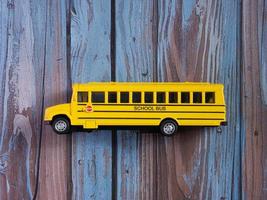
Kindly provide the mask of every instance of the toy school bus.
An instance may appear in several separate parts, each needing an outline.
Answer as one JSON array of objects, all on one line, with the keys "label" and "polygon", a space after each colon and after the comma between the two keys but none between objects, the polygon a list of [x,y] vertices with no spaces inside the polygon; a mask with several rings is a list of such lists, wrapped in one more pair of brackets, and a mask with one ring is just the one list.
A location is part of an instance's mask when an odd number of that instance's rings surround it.
[{"label": "toy school bus", "polygon": [[72,126],[81,126],[86,129],[96,129],[103,126],[159,126],[162,134],[167,136],[175,134],[179,126],[215,126],[226,125],[226,107],[224,99],[223,84],[197,83],[178,83],[174,82],[166,83],[118,83],[113,82],[109,83],[97,83],[73,84],[73,91],[71,103],[58,105],[46,108],[44,121],[49,122],[56,133],[61,134],[69,133]]}]

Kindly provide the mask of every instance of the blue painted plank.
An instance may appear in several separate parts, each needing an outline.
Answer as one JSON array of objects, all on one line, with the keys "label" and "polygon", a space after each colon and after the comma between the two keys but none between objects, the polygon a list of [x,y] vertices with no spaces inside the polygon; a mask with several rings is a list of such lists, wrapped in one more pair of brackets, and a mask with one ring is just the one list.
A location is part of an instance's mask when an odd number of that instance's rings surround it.
[{"label": "blue painted plank", "polygon": [[[71,62],[72,82],[106,81],[110,81],[111,74],[110,53],[110,35],[111,29],[110,25],[111,7],[110,2],[102,0],[82,1],[75,0],[72,2],[71,13]],[[111,131],[97,131],[89,134],[85,133],[73,133],[72,144],[72,170],[73,190],[72,199],[111,199],[112,195],[112,136]]]},{"label": "blue painted plank", "polygon": [[238,53],[240,38],[240,1],[229,1],[159,1],[159,24],[158,28],[159,32],[158,57],[158,70],[159,80],[168,81],[206,81],[223,83],[225,87],[226,100],[228,112],[227,117],[229,123],[228,127],[222,128],[222,133],[217,133],[215,128],[181,128],[178,135],[173,138],[159,139],[158,146],[158,193],[158,199],[180,199],[184,198],[195,199],[240,199],[240,189],[241,179],[240,174],[241,166],[240,159],[241,161],[240,120],[240,69],[240,56]]},{"label": "blue painted plank", "polygon": [[[155,52],[156,46],[154,34],[155,28],[155,14],[156,6],[155,1],[130,1],[116,0],[116,81],[136,82],[141,81],[152,81],[155,67]],[[143,130],[141,134],[139,131],[117,131],[117,190],[116,199],[155,199],[156,195],[155,174],[155,164],[153,158],[156,158],[155,144],[156,136],[152,134],[146,134]]]},{"label": "blue painted plank", "polygon": [[41,80],[43,79],[44,48],[45,44],[44,36],[45,12],[46,7],[45,2],[29,1],[10,1],[4,0],[0,2],[0,99],[0,193],[1,199],[32,199],[35,194],[35,190],[37,186],[37,178],[39,142],[42,120],[42,102],[43,84]]},{"label": "blue painted plank", "polygon": [[[41,18],[47,19],[44,25],[45,54],[44,67],[44,79],[38,81],[43,82],[44,86],[43,85],[44,92],[43,103],[44,109],[49,106],[68,102],[67,93],[70,81],[67,66],[67,41],[66,37],[67,13],[67,0],[54,1],[52,0],[48,0],[45,2],[46,6],[45,15],[37,17],[33,23],[38,24]],[[37,198],[40,199],[67,199],[70,194],[69,188],[71,176],[71,166],[70,162],[71,158],[70,149],[70,136],[57,135],[52,129],[52,127],[48,125],[43,125],[42,130],[39,175],[39,180]]]}]

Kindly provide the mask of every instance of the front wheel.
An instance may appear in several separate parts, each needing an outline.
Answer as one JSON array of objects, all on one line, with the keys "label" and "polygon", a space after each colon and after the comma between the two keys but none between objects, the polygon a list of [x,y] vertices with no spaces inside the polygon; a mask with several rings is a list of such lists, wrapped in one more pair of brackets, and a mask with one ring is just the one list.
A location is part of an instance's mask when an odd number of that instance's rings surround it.
[{"label": "front wheel", "polygon": [[170,136],[174,135],[177,131],[178,127],[177,123],[173,120],[165,120],[160,124],[160,128],[162,135],[166,136]]},{"label": "front wheel", "polygon": [[69,120],[64,117],[57,117],[57,118],[53,120],[52,125],[53,130],[58,134],[66,134],[70,133],[70,124]]}]

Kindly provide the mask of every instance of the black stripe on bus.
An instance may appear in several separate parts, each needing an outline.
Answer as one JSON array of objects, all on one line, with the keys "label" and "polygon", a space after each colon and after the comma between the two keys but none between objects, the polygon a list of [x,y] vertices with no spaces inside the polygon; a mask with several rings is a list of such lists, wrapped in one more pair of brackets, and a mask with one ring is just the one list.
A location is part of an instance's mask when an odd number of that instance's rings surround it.
[{"label": "black stripe on bus", "polygon": [[[201,111],[148,111],[150,110],[146,111],[118,111],[106,110],[108,111],[102,110],[96,110],[92,112],[135,112],[139,113],[137,112],[144,113],[226,113],[222,111],[221,112],[217,111],[207,111],[209,112]],[[77,112],[81,112],[83,111],[79,111]]]},{"label": "black stripe on bus", "polygon": [[[162,118],[115,118],[109,117],[111,118],[103,117],[80,117],[77,119],[121,119],[125,120],[124,119],[128,120],[132,119],[130,120],[136,119],[140,119],[155,120],[159,120]],[[219,118],[177,118],[177,120],[223,120],[225,119]]]},{"label": "black stripe on bus", "polygon": [[104,104],[100,103],[98,104],[95,103],[91,105],[98,106],[96,105],[105,106],[226,106],[222,104],[114,104],[116,103],[112,104],[106,104],[102,103]]},{"label": "black stripe on bus", "polygon": [[79,103],[76,105],[87,105],[87,103]]},{"label": "black stripe on bus", "polygon": [[177,120],[223,120],[225,119],[219,118],[177,118]]},{"label": "black stripe on bus", "polygon": [[142,119],[155,120],[159,120],[162,118],[114,118],[100,117],[80,117],[77,119],[124,119],[122,120],[127,119]]}]

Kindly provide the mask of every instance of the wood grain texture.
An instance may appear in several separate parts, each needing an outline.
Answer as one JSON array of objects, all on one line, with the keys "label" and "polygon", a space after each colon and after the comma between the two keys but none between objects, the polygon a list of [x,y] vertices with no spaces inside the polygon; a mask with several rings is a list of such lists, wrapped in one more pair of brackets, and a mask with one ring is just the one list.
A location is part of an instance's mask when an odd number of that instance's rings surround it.
[{"label": "wood grain texture", "polygon": [[[68,103],[67,93],[69,85],[67,65],[67,41],[66,37],[67,7],[67,0],[58,1],[48,0],[46,2],[46,15],[42,16],[46,21],[45,28],[45,46],[44,75],[44,79],[42,79],[44,86],[44,108],[61,103]],[[37,199],[51,199],[64,200],[70,198],[70,192],[69,187],[71,183],[70,165],[71,161],[70,146],[70,136],[61,136],[56,134],[49,125],[43,125],[42,130],[39,175],[39,179]]]},{"label": "wood grain texture", "polygon": [[44,49],[45,44],[44,37],[45,19],[42,17],[45,11],[45,2],[21,1],[7,1],[4,0],[0,2],[0,77],[0,144],[0,195],[1,199],[33,199],[37,185],[37,178],[39,139],[41,130],[42,118],[42,84],[43,75]]},{"label": "wood grain texture", "polygon": [[222,133],[217,133],[215,128],[180,128],[179,134],[172,138],[161,138],[158,140],[157,177],[157,199],[240,199],[240,150],[241,146],[240,135],[240,88],[240,57],[238,53],[239,49],[240,14],[239,1],[212,1],[208,0],[198,1],[160,1],[158,6],[159,8],[158,43],[158,70],[159,80],[166,81],[205,81],[223,83],[225,86],[225,93],[228,113],[227,118],[229,122],[228,126],[222,129]]},{"label": "wood grain texture", "polygon": [[[145,1],[117,0],[113,1],[97,0],[84,1],[80,0],[24,0],[0,0],[0,200],[23,199],[160,199],[267,199],[267,137],[267,4],[266,0],[234,0],[230,1],[214,0],[153,0]],[[222,128],[222,132],[214,128],[191,128],[181,127],[178,135],[172,138],[166,138],[151,130],[118,131],[112,136],[111,131],[98,131],[89,134],[85,132],[74,132],[72,136],[58,136],[52,131],[50,126],[45,126],[42,121],[45,107],[70,101],[70,84],[75,82],[110,81],[114,70],[116,74],[116,81],[205,81],[223,83],[225,87],[228,126]],[[115,29],[111,24],[111,12],[115,6]],[[117,41],[111,41],[114,30]],[[69,26],[72,31],[68,37]],[[71,36],[71,44],[67,43]],[[114,67],[111,60],[116,62]],[[115,48],[111,49],[113,42]]]},{"label": "wood grain texture", "polygon": [[[110,2],[102,0],[83,1],[79,0],[72,1],[71,14],[71,60],[72,82],[106,81],[110,81],[111,74],[110,53],[110,17],[111,15]],[[73,190],[72,199],[111,199],[112,195],[112,136],[111,131],[97,131],[92,133],[73,133],[72,142],[72,174]]]},{"label": "wood grain texture", "polygon": [[267,115],[267,84],[266,86],[267,75],[267,2],[263,0],[254,1],[244,0],[243,3],[242,39],[243,59],[242,71],[243,75],[242,86],[242,118],[244,119],[242,125],[242,140],[245,143],[243,151],[242,170],[242,186],[244,199],[267,199],[267,139],[266,135],[267,131],[267,125],[266,121]]},{"label": "wood grain texture", "polygon": [[[155,28],[155,18],[154,14],[156,7],[155,1],[132,1],[116,0],[116,73],[117,81],[135,82],[144,81],[144,82],[153,81],[153,75],[156,64],[155,61],[156,57],[155,56],[157,43],[154,33],[156,33]],[[152,134],[145,133],[149,131],[142,131],[142,134],[138,131],[117,131],[117,155],[116,153],[117,163],[117,181],[116,186],[117,190],[116,199],[155,199],[156,190],[155,185],[156,176],[154,168],[156,167],[156,140],[157,136]]]}]

